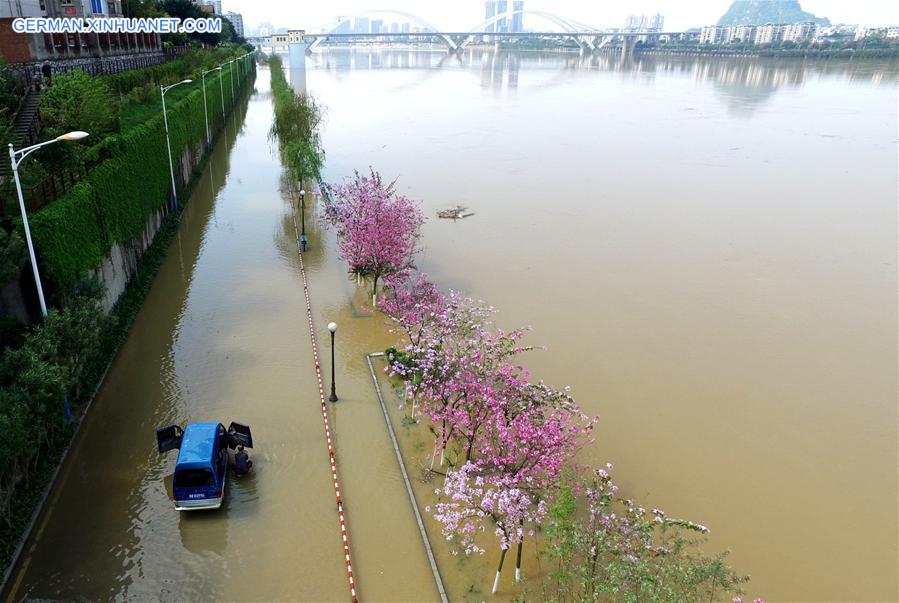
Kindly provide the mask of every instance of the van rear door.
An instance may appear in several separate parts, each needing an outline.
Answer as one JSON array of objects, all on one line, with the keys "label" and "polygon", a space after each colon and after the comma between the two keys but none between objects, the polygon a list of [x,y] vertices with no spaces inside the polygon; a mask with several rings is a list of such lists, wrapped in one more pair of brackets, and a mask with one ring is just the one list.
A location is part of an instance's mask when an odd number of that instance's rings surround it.
[{"label": "van rear door", "polygon": [[176,500],[191,500],[221,497],[222,491],[211,468],[185,468],[176,470],[173,481],[173,493]]},{"label": "van rear door", "polygon": [[181,427],[177,425],[169,425],[169,426],[158,428],[156,434],[157,443],[159,452],[163,453],[180,448],[183,436],[183,431]]},{"label": "van rear door", "polygon": [[236,422],[232,422],[229,426],[228,433],[228,446],[232,449],[236,448],[239,444],[249,448],[253,448],[253,442],[250,428],[248,425]]}]

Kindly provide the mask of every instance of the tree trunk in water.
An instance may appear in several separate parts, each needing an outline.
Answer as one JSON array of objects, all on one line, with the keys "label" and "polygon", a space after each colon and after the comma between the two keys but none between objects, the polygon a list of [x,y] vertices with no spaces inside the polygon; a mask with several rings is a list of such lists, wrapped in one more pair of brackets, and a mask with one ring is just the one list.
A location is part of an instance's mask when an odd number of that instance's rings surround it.
[{"label": "tree trunk in water", "polygon": [[521,563],[522,555],[523,537],[523,533],[518,544],[517,553],[515,575],[515,582],[517,583],[521,582]]},{"label": "tree trunk in water", "polygon": [[438,443],[436,439],[435,438],[435,443],[433,451],[429,469],[433,470],[434,463],[437,455],[437,449]]},{"label": "tree trunk in water", "polygon": [[379,276],[375,275],[373,280],[372,295],[372,301],[373,309],[377,304],[377,287]]},{"label": "tree trunk in water", "polygon": [[502,549],[500,559],[493,586],[492,593],[495,594],[498,590],[501,572],[507,550],[508,549]]}]

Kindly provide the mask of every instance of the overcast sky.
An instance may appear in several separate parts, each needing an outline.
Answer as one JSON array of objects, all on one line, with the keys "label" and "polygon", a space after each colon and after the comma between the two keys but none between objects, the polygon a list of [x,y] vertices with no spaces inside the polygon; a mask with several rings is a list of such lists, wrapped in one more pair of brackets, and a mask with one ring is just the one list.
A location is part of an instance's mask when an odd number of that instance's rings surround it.
[{"label": "overcast sky", "polygon": [[[484,0],[222,0],[223,10],[241,13],[247,26],[253,27],[261,22],[271,22],[274,26],[313,30],[331,21],[338,15],[351,15],[365,11],[388,8],[415,14],[443,30],[467,31],[483,21],[485,12]],[[665,17],[665,28],[671,31],[712,24],[727,10],[730,0],[526,0],[524,8],[552,12],[568,19],[599,27],[621,27],[627,15],[662,13]],[[899,24],[899,3],[895,0],[801,0],[802,8],[819,16],[826,16],[834,23],[849,23],[865,25],[880,25]],[[538,29],[549,25],[537,17],[525,17],[525,28]],[[386,21],[402,19],[384,15]]]}]

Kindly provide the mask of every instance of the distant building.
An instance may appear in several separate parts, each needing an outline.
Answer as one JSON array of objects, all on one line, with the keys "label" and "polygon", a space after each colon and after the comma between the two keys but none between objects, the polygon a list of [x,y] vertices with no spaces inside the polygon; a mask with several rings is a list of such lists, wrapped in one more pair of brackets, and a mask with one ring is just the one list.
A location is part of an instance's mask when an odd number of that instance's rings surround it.
[{"label": "distant building", "polygon": [[82,18],[122,17],[121,0],[41,0],[37,6],[29,0],[18,0],[0,5],[0,54],[6,62],[28,62],[59,59],[84,59],[143,53],[159,53],[162,48],[160,36],[155,33],[59,33],[19,34],[12,31],[12,19],[20,17]]},{"label": "distant building", "polygon": [[513,14],[511,18],[511,24],[510,31],[513,33],[519,33],[523,32],[523,15],[520,11],[524,11],[524,4],[523,0],[514,0],[512,3],[512,8]]},{"label": "distant building", "polygon": [[519,33],[523,31],[523,15],[520,11],[524,11],[524,0],[487,0],[485,3],[485,20],[490,20],[501,15],[508,15],[486,26],[484,30],[487,33],[502,32]]},{"label": "distant building", "polygon": [[243,18],[241,14],[232,12],[227,12],[224,16],[231,24],[236,34],[240,37],[244,37],[244,29]]},{"label": "distant building", "polygon": [[18,0],[14,3],[9,1],[5,4],[0,3],[0,18],[35,17],[41,17],[46,16],[46,10],[44,0]]},{"label": "distant building", "polygon": [[410,33],[411,29],[410,24],[407,22],[402,24],[402,33]]},{"label": "distant building", "polygon": [[[116,0],[46,0],[39,3],[44,7],[46,16],[55,18],[76,17],[84,18],[105,16],[116,17],[122,17],[121,2]],[[3,12],[3,16],[8,12],[18,12],[18,5],[10,11],[8,6]],[[16,5],[21,4],[16,1]]]},{"label": "distant building", "polygon": [[664,16],[660,14],[654,15],[630,15],[625,21],[625,25],[622,31],[629,32],[659,32],[663,30],[664,24]]},{"label": "distant building", "polygon": [[753,43],[756,35],[757,26],[751,25],[741,25],[733,28],[733,32],[730,41],[736,43]]},{"label": "distant building", "polygon": [[[488,21],[493,18],[496,14],[496,0],[487,0],[485,3],[485,21]],[[485,33],[491,33],[495,31],[496,27],[495,23],[491,23],[485,27]]]},{"label": "distant building", "polygon": [[890,26],[886,27],[875,27],[869,28],[859,27],[856,32],[855,39],[862,39],[873,36],[879,36],[888,39],[895,39],[899,38],[899,26]]},{"label": "distant building", "polygon": [[816,38],[819,25],[815,23],[810,22],[806,23],[798,23],[785,25],[782,35],[782,41],[787,42],[792,42],[797,43],[810,41]]},{"label": "distant building", "polygon": [[258,35],[262,37],[267,37],[271,35],[275,30],[273,25],[269,22],[261,22],[258,27],[257,30]]},{"label": "distant building", "polygon": [[200,0],[196,2],[198,6],[202,7],[210,7],[213,9],[210,11],[207,9],[207,12],[210,12],[215,15],[223,15],[222,8],[221,0]]},{"label": "distant building", "polygon": [[706,26],[701,29],[699,40],[700,44],[721,45],[735,43],[748,43],[756,45],[772,44],[778,42],[789,42],[798,43],[811,41],[820,37],[820,26],[811,22],[806,23],[786,24],[768,24],[756,26],[750,25],[728,26]]},{"label": "distant building", "polygon": [[359,17],[355,19],[353,29],[352,28],[353,33],[361,33],[365,34],[370,33],[370,29],[371,25],[369,19],[364,17]]},{"label": "distant building", "polygon": [[399,24],[395,22],[394,22],[390,24],[390,33],[399,33],[400,29]]},{"label": "distant building", "polygon": [[776,24],[765,24],[757,27],[753,43],[757,45],[768,44],[782,41],[785,29],[790,26]]},{"label": "distant building", "polygon": [[722,44],[724,39],[727,27],[711,26],[706,26],[701,29],[699,40],[700,44]]},{"label": "distant building", "polygon": [[371,33],[381,33],[383,25],[383,20],[379,19],[372,19],[370,25],[370,29]]},{"label": "distant building", "polygon": [[337,16],[336,19],[340,24],[333,31],[333,33],[342,34],[351,32],[351,20],[343,16]]},{"label": "distant building", "polygon": [[289,51],[289,33],[274,33],[271,37],[271,44],[273,52],[277,52],[278,50]]}]

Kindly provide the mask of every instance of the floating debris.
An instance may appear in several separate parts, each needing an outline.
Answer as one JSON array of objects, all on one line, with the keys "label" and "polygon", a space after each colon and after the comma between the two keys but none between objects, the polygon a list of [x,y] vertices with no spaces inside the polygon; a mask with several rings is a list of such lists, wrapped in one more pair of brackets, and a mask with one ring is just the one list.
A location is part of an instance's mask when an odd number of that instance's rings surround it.
[{"label": "floating debris", "polygon": [[467,207],[461,206],[456,206],[455,208],[440,210],[437,212],[438,218],[455,219],[459,219],[468,217],[474,215],[474,212],[468,212]]}]

